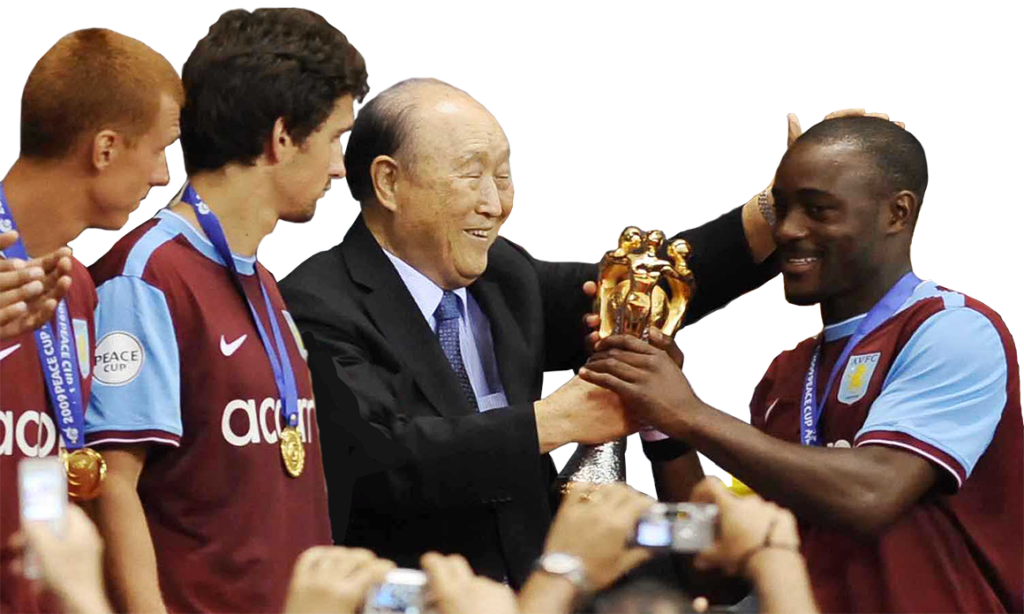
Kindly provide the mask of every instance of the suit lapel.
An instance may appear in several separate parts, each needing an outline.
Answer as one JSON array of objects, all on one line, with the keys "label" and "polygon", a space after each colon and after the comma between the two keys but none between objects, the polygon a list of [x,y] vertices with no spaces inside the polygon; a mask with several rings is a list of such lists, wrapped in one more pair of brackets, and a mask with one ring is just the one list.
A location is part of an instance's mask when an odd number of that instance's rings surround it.
[{"label": "suit lapel", "polygon": [[498,368],[505,393],[510,405],[531,401],[530,383],[533,372],[531,368],[532,359],[521,329],[512,314],[497,282],[488,278],[486,274],[468,288],[490,321],[490,326]]},{"label": "suit lapel", "polygon": [[454,374],[436,338],[398,273],[370,232],[361,215],[350,230],[342,244],[344,259],[354,281],[367,288],[368,292],[365,302],[371,319],[387,340],[391,348],[406,366],[413,378],[438,412],[443,415],[466,415],[475,413],[463,397]]}]

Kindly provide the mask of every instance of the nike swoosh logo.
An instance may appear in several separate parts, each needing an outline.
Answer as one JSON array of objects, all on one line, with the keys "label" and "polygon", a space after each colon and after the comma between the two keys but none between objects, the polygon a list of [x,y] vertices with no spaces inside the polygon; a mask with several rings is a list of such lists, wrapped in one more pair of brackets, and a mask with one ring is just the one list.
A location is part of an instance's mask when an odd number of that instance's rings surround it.
[{"label": "nike swoosh logo", "polygon": [[768,407],[766,411],[765,410],[764,419],[766,423],[768,418],[768,417],[771,412],[779,401],[779,398],[776,398]]},{"label": "nike swoosh logo", "polygon": [[223,335],[220,337],[220,348],[223,355],[229,357],[237,351],[237,350],[247,338],[247,334],[245,334],[229,344]]},{"label": "nike swoosh logo", "polygon": [[15,351],[21,347],[21,344],[19,343],[2,350],[0,350],[0,360],[2,360]]}]

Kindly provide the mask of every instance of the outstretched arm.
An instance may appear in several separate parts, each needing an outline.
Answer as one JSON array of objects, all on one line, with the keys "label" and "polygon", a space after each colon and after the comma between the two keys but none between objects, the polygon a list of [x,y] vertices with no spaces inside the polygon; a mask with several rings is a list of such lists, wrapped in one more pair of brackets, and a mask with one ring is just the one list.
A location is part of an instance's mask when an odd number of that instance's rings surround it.
[{"label": "outstretched arm", "polygon": [[601,342],[599,352],[581,372],[582,378],[615,391],[639,417],[669,435],[686,441],[762,495],[790,508],[800,516],[811,521],[844,526],[866,533],[874,533],[890,523],[934,485],[940,473],[924,458],[898,449],[873,446],[843,450],[804,446],[780,440],[704,403],[696,396],[682,372],[666,353],[631,337],[615,336]]}]

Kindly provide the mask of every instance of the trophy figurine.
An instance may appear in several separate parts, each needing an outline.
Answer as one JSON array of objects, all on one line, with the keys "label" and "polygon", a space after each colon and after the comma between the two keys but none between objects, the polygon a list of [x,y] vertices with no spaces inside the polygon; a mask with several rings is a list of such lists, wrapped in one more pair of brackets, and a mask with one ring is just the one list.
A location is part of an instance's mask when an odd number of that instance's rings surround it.
[{"label": "trophy figurine", "polygon": [[[672,338],[682,325],[687,305],[694,291],[694,280],[687,261],[691,253],[689,244],[684,239],[677,239],[665,245],[665,234],[658,230],[644,232],[634,226],[628,226],[620,235],[617,249],[606,252],[599,265],[598,288],[593,310],[600,316],[599,337],[605,338],[613,334],[629,334],[644,340],[648,339],[651,328],[655,328]],[[625,438],[596,446],[580,445],[559,475],[562,492],[579,487],[592,488],[602,484],[625,480]]]}]

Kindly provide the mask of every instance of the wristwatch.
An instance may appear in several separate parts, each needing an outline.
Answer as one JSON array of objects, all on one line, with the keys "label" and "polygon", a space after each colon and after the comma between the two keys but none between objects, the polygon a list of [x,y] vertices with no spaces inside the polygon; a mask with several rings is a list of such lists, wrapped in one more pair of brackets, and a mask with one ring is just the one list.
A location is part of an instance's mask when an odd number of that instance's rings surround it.
[{"label": "wristwatch", "polygon": [[760,212],[765,220],[770,226],[774,227],[777,221],[775,208],[769,200],[769,188],[767,188],[758,195],[758,205]]},{"label": "wristwatch", "polygon": [[550,552],[542,555],[537,561],[535,567],[542,572],[568,580],[579,593],[589,593],[590,587],[586,575],[586,571],[582,560],[577,556],[561,552]]}]

